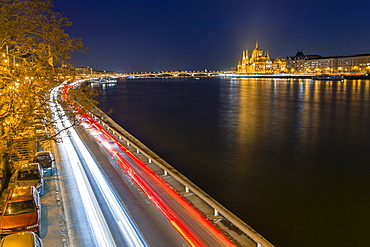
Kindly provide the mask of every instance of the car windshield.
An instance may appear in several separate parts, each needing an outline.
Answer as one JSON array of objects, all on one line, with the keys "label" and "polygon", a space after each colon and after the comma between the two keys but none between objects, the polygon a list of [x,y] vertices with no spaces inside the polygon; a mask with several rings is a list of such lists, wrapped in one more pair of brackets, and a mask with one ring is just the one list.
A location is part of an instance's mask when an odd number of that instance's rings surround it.
[{"label": "car windshield", "polygon": [[40,178],[40,175],[38,171],[36,170],[27,170],[23,171],[19,171],[17,178],[18,181],[31,180],[35,180]]},{"label": "car windshield", "polygon": [[36,211],[35,205],[33,200],[29,200],[27,201],[22,201],[18,202],[8,203],[6,209],[4,213],[4,216],[8,216],[22,214],[31,213]]}]

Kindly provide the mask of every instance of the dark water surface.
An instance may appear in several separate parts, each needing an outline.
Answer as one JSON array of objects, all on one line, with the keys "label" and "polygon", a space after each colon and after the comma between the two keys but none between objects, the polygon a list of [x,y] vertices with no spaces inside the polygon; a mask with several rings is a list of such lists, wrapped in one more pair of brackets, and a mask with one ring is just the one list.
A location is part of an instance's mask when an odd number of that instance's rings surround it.
[{"label": "dark water surface", "polygon": [[255,229],[276,246],[288,247],[305,246],[370,246],[370,81],[355,80],[342,82],[277,79],[231,79],[207,78],[165,79],[136,79],[121,81],[118,85],[104,87],[98,99],[103,110],[113,108],[112,118],[200,187]]}]

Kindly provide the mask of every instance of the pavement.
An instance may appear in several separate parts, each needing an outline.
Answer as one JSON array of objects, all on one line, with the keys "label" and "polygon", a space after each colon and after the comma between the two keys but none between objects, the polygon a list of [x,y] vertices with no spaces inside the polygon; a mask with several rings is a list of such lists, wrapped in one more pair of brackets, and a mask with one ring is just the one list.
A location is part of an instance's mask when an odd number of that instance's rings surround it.
[{"label": "pavement", "polygon": [[58,144],[53,143],[47,148],[43,148],[46,150],[51,150],[56,160],[55,164],[57,168],[57,173],[53,176],[44,176],[44,184],[45,188],[44,195],[41,196],[41,206],[42,204],[41,212],[42,212],[40,237],[42,240],[45,247],[51,246],[56,247],[64,247],[69,246],[69,239],[67,226],[65,213],[63,201],[64,196],[62,191],[61,191],[63,187],[62,182],[65,178],[65,173],[61,166],[61,161],[57,146]]}]

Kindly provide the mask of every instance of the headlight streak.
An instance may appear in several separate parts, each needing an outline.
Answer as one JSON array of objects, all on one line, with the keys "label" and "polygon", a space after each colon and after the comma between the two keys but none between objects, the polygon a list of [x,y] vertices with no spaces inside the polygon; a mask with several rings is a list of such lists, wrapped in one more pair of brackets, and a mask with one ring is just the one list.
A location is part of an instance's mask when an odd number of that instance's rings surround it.
[{"label": "headlight streak", "polygon": [[[70,134],[82,155],[94,178],[111,211],[115,218],[127,246],[140,247],[144,247],[148,246],[143,237],[132,220],[130,218],[125,208],[121,204],[106,180],[89,152],[73,128],[70,129]],[[64,134],[62,136],[63,143],[68,152],[71,165],[73,160],[77,160],[78,168],[76,165],[72,165],[82,200],[95,236],[97,237],[98,246],[116,246],[107,224],[94,195],[88,180],[79,161],[77,154],[69,137]],[[71,126],[70,122],[66,119],[59,121],[57,118],[58,128],[61,129],[66,126],[62,126],[62,121],[67,126]],[[56,105],[59,111],[63,112],[60,106]],[[92,209],[91,205],[95,205]]]},{"label": "headlight streak", "polygon": [[[129,166],[133,165],[146,173],[151,177],[185,209],[187,213],[199,222],[199,225],[205,226],[212,235],[217,236],[218,243],[223,246],[236,246],[212,224],[188,202],[176,191],[147,166],[136,156],[121,143],[108,132],[97,122],[81,110],[78,106],[74,105],[75,108],[81,113],[84,127],[87,129],[96,140],[99,143],[107,150],[121,167],[125,170],[127,174],[152,202],[163,214],[180,234],[187,241],[190,246],[204,246],[206,245],[196,233],[181,218],[155,191],[151,186],[149,182],[146,181]],[[111,141],[119,147],[115,150],[112,145],[108,145]],[[67,96],[67,100],[71,100]]]},{"label": "headlight streak", "polygon": [[101,193],[104,197],[112,213],[115,217],[116,221],[120,226],[120,230],[125,239],[128,246],[141,247],[148,246],[143,238],[134,222],[131,220],[127,211],[121,204],[118,200],[114,193],[112,189],[104,177],[101,171],[82,141],[77,134],[73,128],[71,131],[71,136],[75,142],[85,160],[87,165],[99,187]]},{"label": "headlight streak", "polygon": [[[73,147],[73,145],[65,130],[61,134],[62,142],[65,148],[68,153],[68,158],[70,161],[73,172],[79,193],[91,228],[94,234],[93,235],[95,239],[97,246],[116,246],[102,212],[93,192],[79,159],[78,155]],[[54,104],[51,104],[51,108],[54,113],[55,118],[57,127],[60,130],[64,129],[63,122],[69,126],[72,124],[66,119],[59,119],[55,114],[59,111],[63,112],[63,110],[55,101]],[[52,92],[53,97],[56,97],[57,89]]]}]

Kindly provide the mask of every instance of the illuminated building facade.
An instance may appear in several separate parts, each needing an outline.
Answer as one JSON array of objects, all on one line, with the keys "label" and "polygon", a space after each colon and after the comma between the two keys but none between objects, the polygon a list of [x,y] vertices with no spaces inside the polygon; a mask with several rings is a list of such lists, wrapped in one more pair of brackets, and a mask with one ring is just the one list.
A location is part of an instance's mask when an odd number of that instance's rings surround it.
[{"label": "illuminated building facade", "polygon": [[88,67],[77,67],[76,70],[77,74],[80,75],[92,75],[93,73],[93,72],[92,68]]},{"label": "illuminated building facade", "polygon": [[243,51],[242,59],[238,63],[236,68],[236,72],[242,74],[262,74],[281,73],[286,71],[286,59],[279,59],[271,60],[269,55],[267,52],[263,53],[263,51],[259,49],[257,41],[256,46],[250,55],[248,50]]},{"label": "illuminated building facade", "polygon": [[298,52],[295,56],[286,58],[286,63],[287,71],[290,73],[341,73],[345,74],[350,73],[357,73],[361,74],[370,73],[370,54],[362,54],[343,56],[337,56],[323,57],[319,55],[305,55],[301,52]]}]

